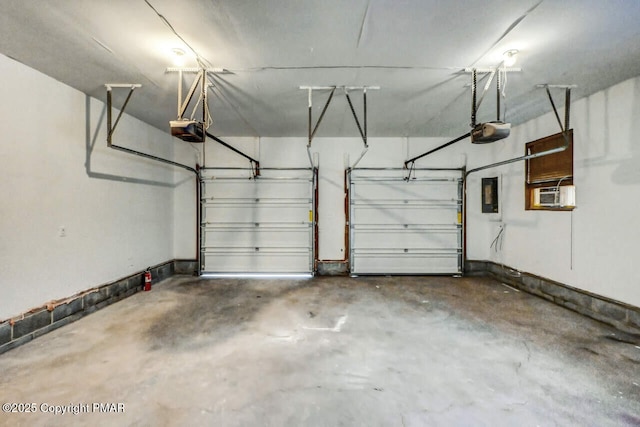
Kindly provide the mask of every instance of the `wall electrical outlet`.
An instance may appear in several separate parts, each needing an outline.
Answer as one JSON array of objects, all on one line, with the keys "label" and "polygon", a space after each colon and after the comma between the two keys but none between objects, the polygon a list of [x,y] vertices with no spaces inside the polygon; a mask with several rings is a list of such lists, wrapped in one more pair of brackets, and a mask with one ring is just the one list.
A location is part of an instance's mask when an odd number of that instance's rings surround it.
[{"label": "wall electrical outlet", "polygon": [[58,233],[59,237],[65,237],[66,235],[66,228],[64,226],[60,226],[58,229]]}]

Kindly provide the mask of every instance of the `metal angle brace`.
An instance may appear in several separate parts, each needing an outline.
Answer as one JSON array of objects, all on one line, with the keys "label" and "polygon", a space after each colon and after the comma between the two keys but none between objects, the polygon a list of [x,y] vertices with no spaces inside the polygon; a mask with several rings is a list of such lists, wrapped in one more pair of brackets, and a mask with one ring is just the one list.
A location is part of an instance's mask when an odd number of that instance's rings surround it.
[{"label": "metal angle brace", "polygon": [[[112,139],[113,134],[118,123],[123,114],[128,103],[135,89],[142,87],[140,84],[105,84],[107,91],[107,147],[124,152],[168,164],[188,170],[192,172],[197,176],[198,174],[197,169],[190,166],[152,155],[113,144]],[[115,122],[112,125],[112,92],[114,88],[129,88],[129,93],[125,101]]]},{"label": "metal angle brace", "polygon": [[198,87],[201,86],[201,93],[200,97],[202,98],[203,106],[203,124],[206,120],[207,102],[207,91],[208,85],[206,79],[206,72],[204,69],[200,69],[197,74],[184,100],[182,98],[182,70],[178,70],[179,75],[178,80],[178,119],[183,119],[187,108],[191,101]]},{"label": "metal angle brace", "polygon": [[[336,88],[344,90],[346,97],[360,133],[366,147],[367,145],[367,107],[366,94],[367,90],[379,90],[380,86],[300,86],[299,89],[308,91],[309,126],[308,141],[308,146],[310,146],[320,124],[335,93]],[[312,99],[314,90],[331,90],[331,92],[317,122],[314,127],[312,116]],[[351,90],[363,90],[364,108],[364,129],[361,125],[348,92]]]},{"label": "metal angle brace", "polygon": [[[362,158],[368,149],[367,130],[367,98],[366,96],[367,90],[379,90],[380,86],[300,86],[300,90],[308,90],[308,138],[307,151],[311,165],[314,166],[310,151],[311,144],[319,126],[333,98],[336,89],[340,88],[344,91],[346,98],[360,134],[364,143],[364,150],[353,166],[354,167]],[[332,90],[315,125],[313,125],[312,108],[313,90]],[[363,96],[364,108],[363,127],[361,124],[349,95],[349,90],[363,90]]]},{"label": "metal angle brace", "polygon": [[[143,86],[140,84],[128,84],[110,83],[106,83],[105,86],[107,90],[107,140],[108,146],[112,146],[112,135],[115,130],[135,89]],[[112,92],[114,88],[129,88],[129,92],[117,117],[115,123],[112,124]]]},{"label": "metal angle brace", "polygon": [[[331,102],[335,92],[336,88],[335,86],[331,87],[322,88],[318,87],[315,88],[311,87],[300,87],[300,89],[308,89],[308,143],[307,147],[310,148],[312,141],[319,126]],[[312,110],[312,102],[313,90],[325,90],[327,89],[331,89],[331,92],[323,108],[319,118],[314,127],[313,125]]]},{"label": "metal angle brace", "polygon": [[367,96],[366,98],[367,89],[365,86],[363,89],[363,105],[364,109],[363,122],[363,127],[361,127],[358,117],[348,92],[349,88],[345,87],[344,92],[349,105],[353,116],[363,141],[365,148],[368,148],[367,133]]},{"label": "metal angle brace", "polygon": [[[576,85],[545,84],[538,84],[535,88],[545,88],[547,95],[552,107],[557,120],[562,132],[566,132],[569,128],[570,122],[570,111],[571,93],[571,89],[578,87]],[[560,119],[557,109],[552,97],[550,90],[552,88],[556,88],[565,89],[565,109],[564,126]]]},{"label": "metal angle brace", "polygon": [[[165,72],[177,72],[179,76],[178,79],[178,118],[182,119],[187,108],[192,99],[195,92],[199,84],[201,84],[201,96],[203,98],[203,109],[209,110],[206,102],[207,90],[213,84],[206,82],[208,74],[223,74],[228,73],[228,70],[221,68],[187,68],[171,67],[166,68]],[[197,74],[193,82],[185,99],[182,99],[182,89],[183,73]],[[206,119],[206,112],[203,112],[203,123]]]}]

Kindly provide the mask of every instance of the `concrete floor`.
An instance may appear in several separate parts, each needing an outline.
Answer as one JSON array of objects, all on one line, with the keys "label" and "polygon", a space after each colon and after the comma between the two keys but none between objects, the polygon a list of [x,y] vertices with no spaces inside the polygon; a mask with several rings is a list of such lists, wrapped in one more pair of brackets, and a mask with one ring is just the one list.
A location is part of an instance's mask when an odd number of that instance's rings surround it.
[{"label": "concrete floor", "polygon": [[[313,426],[512,426],[607,426],[640,425],[640,340],[535,297],[511,289],[489,278],[405,277],[317,278],[309,280],[209,280],[176,276],[155,286],[151,292],[142,292],[0,356],[0,402],[35,403],[37,413],[0,413],[0,425],[120,425]],[[67,411],[89,403],[88,413],[44,414],[42,403]],[[123,403],[124,411],[109,413],[94,412],[93,403]]]}]

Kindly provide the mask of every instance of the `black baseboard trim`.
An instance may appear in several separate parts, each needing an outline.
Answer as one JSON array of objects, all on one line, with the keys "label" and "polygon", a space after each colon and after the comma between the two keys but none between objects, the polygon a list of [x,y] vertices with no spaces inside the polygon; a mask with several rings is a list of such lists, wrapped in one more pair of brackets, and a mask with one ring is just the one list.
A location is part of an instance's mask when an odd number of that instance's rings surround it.
[{"label": "black baseboard trim", "polygon": [[[144,289],[144,271],[140,271],[127,277],[92,288],[67,298],[47,303],[42,306],[0,322],[0,354],[10,350],[60,327],[70,323],[107,306],[130,296]],[[176,274],[197,274],[197,262],[193,260],[172,260],[150,267],[152,283],[156,284]]]},{"label": "black baseboard trim", "polygon": [[529,273],[523,272],[489,261],[467,260],[465,264],[465,275],[488,275],[515,288],[540,297],[586,316],[610,325],[622,331],[636,334],[640,333],[640,308],[567,285]]}]

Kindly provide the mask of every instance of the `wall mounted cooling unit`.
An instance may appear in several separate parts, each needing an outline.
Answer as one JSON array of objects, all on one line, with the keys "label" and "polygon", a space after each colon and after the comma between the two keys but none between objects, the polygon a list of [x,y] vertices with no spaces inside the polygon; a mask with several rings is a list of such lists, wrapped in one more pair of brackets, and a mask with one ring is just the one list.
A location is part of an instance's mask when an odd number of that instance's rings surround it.
[{"label": "wall mounted cooling unit", "polygon": [[535,188],[533,191],[534,193],[534,206],[539,207],[575,207],[575,186],[571,185],[567,185],[563,186],[559,186]]}]

